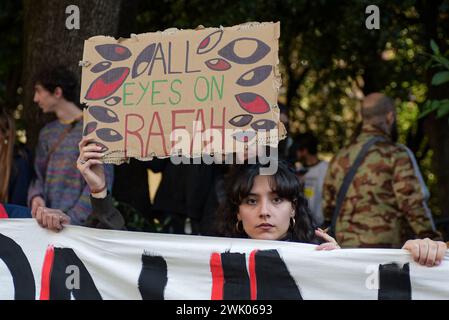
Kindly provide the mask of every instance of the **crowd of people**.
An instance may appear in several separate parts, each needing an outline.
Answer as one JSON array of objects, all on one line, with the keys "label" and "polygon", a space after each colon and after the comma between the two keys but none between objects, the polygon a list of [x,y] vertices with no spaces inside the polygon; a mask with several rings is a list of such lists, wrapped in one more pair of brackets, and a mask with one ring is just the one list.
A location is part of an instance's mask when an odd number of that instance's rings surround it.
[{"label": "crowd of people", "polygon": [[[123,166],[104,165],[101,160],[104,156],[103,146],[83,137],[82,108],[79,103],[79,79],[63,66],[41,72],[35,79],[34,100],[44,113],[53,113],[57,118],[41,130],[36,150],[31,152],[17,142],[13,118],[5,111],[0,112],[0,217],[21,218],[27,217],[36,219],[41,226],[56,231],[61,231],[64,225],[71,224],[95,228],[127,230],[125,216],[114,205],[114,186],[128,184],[128,170],[144,173],[132,177],[143,182],[134,184],[148,187],[147,170],[162,173],[162,179],[153,204],[148,196],[148,189],[136,194],[134,198],[123,199],[123,195],[117,194],[118,198],[146,211],[142,213],[144,218],[165,221],[163,232],[171,233],[299,242],[316,244],[317,250],[333,250],[343,248],[403,248],[410,251],[416,262],[430,267],[441,263],[447,248],[433,222],[431,213],[426,203],[429,195],[414,157],[408,148],[397,143],[396,114],[393,101],[383,94],[375,93],[366,96],[362,103],[362,123],[360,132],[328,162],[319,158],[319,139],[310,132],[287,138],[278,146],[278,171],[271,175],[260,175],[262,164],[250,162],[238,165],[172,164],[169,159],[158,159],[146,162],[134,160]],[[281,106],[281,120],[288,125],[287,108]]]}]

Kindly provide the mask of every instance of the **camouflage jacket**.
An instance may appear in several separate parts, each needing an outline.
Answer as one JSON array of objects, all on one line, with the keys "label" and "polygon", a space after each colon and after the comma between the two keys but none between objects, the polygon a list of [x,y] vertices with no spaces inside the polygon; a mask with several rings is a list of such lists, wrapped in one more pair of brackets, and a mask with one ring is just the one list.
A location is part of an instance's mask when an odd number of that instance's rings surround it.
[{"label": "camouflage jacket", "polygon": [[420,238],[428,237],[435,240],[440,240],[440,236],[435,230],[430,211],[426,204],[426,197],[421,175],[413,157],[405,146],[393,143],[389,137],[381,131],[373,126],[365,125],[361,133],[354,142],[340,151],[332,160],[326,175],[323,188],[323,212],[326,222],[330,223],[335,206],[336,198],[345,176],[354,162],[363,145],[374,136],[384,136],[386,141],[378,142],[370,148],[358,170],[346,194],[336,224],[336,239],[342,247],[365,247],[400,248],[410,235]]}]

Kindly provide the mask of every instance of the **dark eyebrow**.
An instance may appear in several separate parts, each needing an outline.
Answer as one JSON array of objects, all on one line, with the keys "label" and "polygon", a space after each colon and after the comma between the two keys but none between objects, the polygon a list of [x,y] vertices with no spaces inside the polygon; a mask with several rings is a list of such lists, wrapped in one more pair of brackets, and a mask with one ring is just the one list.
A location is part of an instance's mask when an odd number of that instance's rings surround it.
[{"label": "dark eyebrow", "polygon": [[[250,196],[259,196],[259,194],[253,193],[249,193],[247,196],[247,197]],[[279,196],[277,192],[276,191],[272,191],[268,194],[272,195],[276,195]]]}]

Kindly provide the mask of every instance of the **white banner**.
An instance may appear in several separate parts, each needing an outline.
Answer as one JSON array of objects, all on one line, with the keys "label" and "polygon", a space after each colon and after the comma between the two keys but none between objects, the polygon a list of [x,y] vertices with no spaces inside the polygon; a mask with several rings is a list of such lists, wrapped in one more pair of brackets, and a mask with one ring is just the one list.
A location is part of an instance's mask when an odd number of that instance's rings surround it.
[{"label": "white banner", "polygon": [[34,220],[0,220],[0,299],[177,299],[181,300],[264,299],[449,299],[449,256],[447,255],[440,266],[430,268],[419,265],[412,260],[408,252],[401,250],[373,249],[346,249],[331,251],[315,251],[315,246],[288,242],[170,235],[100,230],[69,226],[60,233],[51,232],[38,226]]}]

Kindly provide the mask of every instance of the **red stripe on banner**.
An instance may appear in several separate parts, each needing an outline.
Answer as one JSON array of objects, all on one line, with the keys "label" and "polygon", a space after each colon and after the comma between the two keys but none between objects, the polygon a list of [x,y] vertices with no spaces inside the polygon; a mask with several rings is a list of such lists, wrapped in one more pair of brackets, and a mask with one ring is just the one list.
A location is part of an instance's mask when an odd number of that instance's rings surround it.
[{"label": "red stripe on banner", "polygon": [[224,277],[224,276],[221,259],[221,255],[218,253],[213,253],[211,256],[210,262],[210,266],[212,275],[212,289],[211,300],[223,300]]},{"label": "red stripe on banner", "polygon": [[251,300],[257,300],[257,282],[256,269],[256,265],[255,256],[257,252],[257,250],[255,250],[251,252],[249,260],[249,268],[250,286]]},{"label": "red stripe on banner", "polygon": [[50,298],[50,287],[51,275],[53,266],[54,258],[54,248],[53,246],[49,246],[46,252],[42,271],[41,288],[40,300],[49,300]]},{"label": "red stripe on banner", "polygon": [[4,206],[1,203],[0,206],[0,219],[5,219],[9,218],[9,217]]}]

